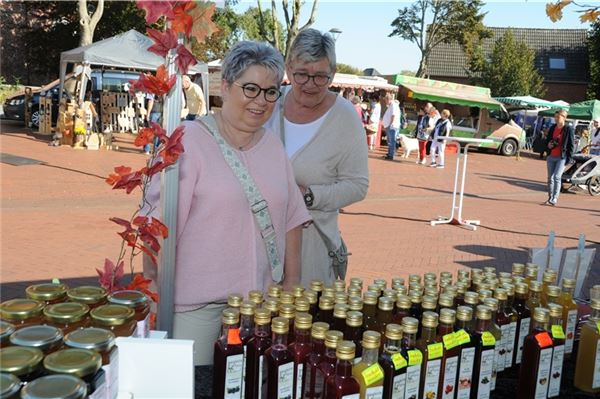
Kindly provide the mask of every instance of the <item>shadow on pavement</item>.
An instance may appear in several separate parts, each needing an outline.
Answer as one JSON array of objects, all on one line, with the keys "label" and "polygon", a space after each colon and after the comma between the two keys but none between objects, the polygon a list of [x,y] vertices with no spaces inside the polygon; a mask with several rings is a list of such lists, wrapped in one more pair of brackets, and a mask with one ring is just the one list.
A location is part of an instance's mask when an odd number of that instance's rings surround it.
[{"label": "shadow on pavement", "polygon": [[502,181],[506,183],[517,187],[535,191],[540,191],[544,192],[548,189],[545,183],[541,183],[538,181],[526,179],[514,178],[509,178],[505,176],[479,173],[475,173],[484,179],[496,181]]},{"label": "shadow on pavement", "polygon": [[482,245],[459,245],[454,247],[456,249],[460,251],[475,255],[489,257],[490,259],[483,260],[465,261],[457,260],[456,262],[470,268],[479,269],[490,266],[495,267],[498,272],[511,272],[512,268],[512,263],[524,263],[528,261],[528,252],[525,247],[520,250],[501,247]]}]

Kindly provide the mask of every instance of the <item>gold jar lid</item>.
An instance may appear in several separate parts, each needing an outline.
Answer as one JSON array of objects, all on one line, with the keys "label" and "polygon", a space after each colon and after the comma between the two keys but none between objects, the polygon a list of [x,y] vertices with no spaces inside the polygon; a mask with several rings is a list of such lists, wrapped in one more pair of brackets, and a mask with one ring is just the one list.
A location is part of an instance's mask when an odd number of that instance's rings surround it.
[{"label": "gold jar lid", "polygon": [[467,291],[464,295],[464,301],[466,304],[473,305],[477,305],[479,302],[479,295],[475,292],[471,291]]},{"label": "gold jar lid", "polygon": [[419,322],[418,319],[411,317],[404,317],[402,320],[402,325],[403,333],[408,334],[416,334],[418,331]]},{"label": "gold jar lid", "polygon": [[316,304],[318,300],[318,296],[317,292],[311,289],[308,289],[304,291],[303,296],[308,300],[311,305],[314,304]]},{"label": "gold jar lid", "polygon": [[492,298],[493,292],[489,289],[482,289],[478,291],[480,303],[481,302],[488,298]]},{"label": "gold jar lid", "polygon": [[405,284],[405,279],[400,277],[394,277],[391,279],[392,285],[392,286],[396,285],[400,285],[404,286]]},{"label": "gold jar lid", "polygon": [[63,339],[63,335],[60,329],[47,325],[35,325],[16,330],[10,337],[10,342],[14,345],[32,347],[40,349],[43,351],[53,346],[61,343]]},{"label": "gold jar lid", "polygon": [[515,295],[515,285],[511,283],[506,283],[502,285],[502,288],[506,291],[507,295],[507,297],[511,297]]},{"label": "gold jar lid", "polygon": [[127,306],[132,307],[137,307],[148,303],[148,297],[143,293],[139,291],[135,290],[122,290],[120,291],[116,291],[108,295],[108,302],[115,304]]},{"label": "gold jar lid", "polygon": [[296,310],[299,312],[308,312],[310,309],[310,303],[306,297],[297,297],[295,301]]},{"label": "gold jar lid", "polygon": [[400,309],[409,310],[412,305],[411,298],[406,295],[399,295],[397,300],[396,302],[396,306]]},{"label": "gold jar lid", "polygon": [[379,349],[381,341],[381,335],[380,333],[375,331],[368,330],[363,333],[362,342],[362,344],[363,348],[368,349]]},{"label": "gold jar lid", "polygon": [[438,288],[434,286],[435,287],[425,287],[424,292],[424,296],[435,297],[439,296],[438,295]]},{"label": "gold jar lid", "polygon": [[41,315],[44,307],[44,303],[34,299],[25,299],[19,298],[6,301],[0,304],[0,317],[8,321],[22,320],[36,317]]},{"label": "gold jar lid", "polygon": [[378,300],[378,308],[379,310],[388,311],[392,311],[394,308],[394,299],[387,297],[383,296],[385,297],[380,297]]},{"label": "gold jar lid", "polygon": [[21,399],[42,399],[49,398],[48,394],[52,393],[52,398],[75,399],[82,399],[87,397],[87,384],[80,378],[72,375],[64,374],[55,374],[38,378],[24,386],[21,392]]},{"label": "gold jar lid", "polygon": [[324,296],[332,298],[332,299],[335,298],[336,290],[331,286],[327,286],[323,288],[323,289],[321,297],[325,297]]},{"label": "gold jar lid", "polygon": [[528,288],[527,284],[523,283],[517,283],[515,286],[515,293],[522,294],[527,294],[528,292]]},{"label": "gold jar lid", "polygon": [[348,311],[346,314],[346,323],[348,326],[355,327],[361,327],[363,322],[363,315],[361,312],[357,311]]},{"label": "gold jar lid", "polygon": [[15,375],[7,373],[0,373],[0,398],[11,398],[16,396],[21,388],[21,381]]},{"label": "gold jar lid", "polygon": [[570,289],[571,289],[575,288],[576,284],[576,281],[573,279],[567,278],[563,278],[562,283],[563,288]]},{"label": "gold jar lid", "polygon": [[497,299],[493,298],[486,298],[483,300],[483,304],[489,307],[493,313],[498,311],[499,303]]},{"label": "gold jar lid", "polygon": [[409,296],[412,304],[418,304],[422,303],[423,299],[423,296],[418,292],[416,292],[412,291],[414,292],[409,292]]},{"label": "gold jar lid", "polygon": [[295,318],[294,325],[296,329],[302,329],[304,330],[311,329],[312,323],[312,317],[310,314],[303,312],[300,312],[296,313]]},{"label": "gold jar lid", "polygon": [[478,305],[476,308],[476,315],[477,319],[482,320],[491,320],[492,314],[492,310],[489,306],[485,305]]},{"label": "gold jar lid", "polygon": [[273,313],[278,313],[279,311],[279,307],[280,305],[278,300],[274,298],[269,297],[263,304],[264,308],[269,310]]},{"label": "gold jar lid", "polygon": [[346,289],[346,284],[344,280],[335,280],[333,284],[333,286],[336,292],[344,292]]},{"label": "gold jar lid", "polygon": [[398,293],[397,292],[395,289],[391,288],[383,290],[383,296],[388,297],[394,300],[394,302],[397,298]]},{"label": "gold jar lid", "polygon": [[591,308],[595,310],[600,310],[600,299],[598,298],[592,298],[591,301]]},{"label": "gold jar lid", "polygon": [[319,300],[319,309],[324,310],[329,310],[333,309],[335,302],[334,303],[334,298],[326,296],[322,296]]},{"label": "gold jar lid", "polygon": [[334,299],[334,303],[337,304],[347,304],[348,300],[348,295],[344,292],[336,292]]},{"label": "gold jar lid", "polygon": [[356,346],[352,341],[341,341],[337,344],[336,351],[336,357],[341,360],[353,360],[355,356]]},{"label": "gold jar lid", "polygon": [[325,333],[329,330],[329,326],[327,323],[323,322],[316,322],[312,324],[311,332],[311,336],[312,338],[324,340],[325,338]]},{"label": "gold jar lid", "polygon": [[438,326],[438,314],[434,312],[428,311],[426,311],[422,313],[422,324],[424,327],[435,328]]},{"label": "gold jar lid", "polygon": [[289,331],[289,320],[285,317],[274,317],[271,322],[271,326],[272,330],[274,333],[283,334],[287,334]]},{"label": "gold jar lid", "polygon": [[342,341],[343,339],[343,334],[341,331],[333,330],[328,330],[325,334],[325,345],[327,348],[334,349],[337,347],[338,342]]},{"label": "gold jar lid", "polygon": [[101,287],[95,286],[82,286],[78,287],[72,288],[67,291],[67,296],[71,301],[83,303],[88,304],[93,304],[97,303],[101,301],[107,297],[107,290]]},{"label": "gold jar lid", "polygon": [[468,322],[472,320],[473,315],[473,311],[471,307],[465,306],[459,306],[457,309],[456,314],[456,318],[461,321],[465,321]]},{"label": "gold jar lid", "polygon": [[529,286],[529,290],[533,292],[541,292],[542,290],[542,285],[540,282],[533,280],[535,281],[530,281]]},{"label": "gold jar lid", "polygon": [[19,376],[28,374],[36,370],[42,362],[44,356],[42,351],[39,349],[31,347],[12,346],[0,349],[0,372],[5,373],[10,373]]},{"label": "gold jar lid", "polygon": [[553,285],[549,285],[547,288],[547,296],[555,298],[560,296],[561,292],[561,291],[560,287]]},{"label": "gold jar lid", "polygon": [[257,325],[266,325],[270,324],[271,320],[271,312],[269,309],[263,308],[259,308],[255,310],[254,318],[256,326]]},{"label": "gold jar lid", "polygon": [[357,311],[361,311],[363,308],[363,301],[360,296],[350,296],[348,300],[349,311],[350,310]]},{"label": "gold jar lid", "polygon": [[357,277],[354,277],[350,279],[350,285],[356,285],[360,287],[364,286],[363,285],[363,281],[362,279]]},{"label": "gold jar lid", "polygon": [[423,296],[422,301],[422,308],[428,310],[435,310],[437,307],[437,298],[433,296],[425,295],[427,296]]},{"label": "gold jar lid", "polygon": [[497,288],[494,292],[494,298],[498,300],[507,300],[508,297],[507,292],[505,289],[501,288]]},{"label": "gold jar lid", "polygon": [[294,319],[296,314],[296,309],[294,305],[286,303],[279,305],[279,316],[284,317],[288,319]]},{"label": "gold jar lid", "polygon": [[324,286],[324,284],[322,280],[312,280],[310,283],[310,289],[311,289],[317,293],[322,291]]},{"label": "gold jar lid", "polygon": [[362,290],[360,287],[351,285],[348,289],[347,292],[349,297],[352,296],[358,296],[358,297],[362,296]]},{"label": "gold jar lid", "polygon": [[417,274],[410,274],[409,277],[409,283],[411,282],[415,282],[420,283],[421,281],[421,276]]},{"label": "gold jar lid", "polygon": [[345,304],[336,304],[334,307],[333,313],[333,317],[340,318],[345,318],[347,317],[347,313],[349,310],[349,306]]},{"label": "gold jar lid", "polygon": [[456,313],[457,312],[452,309],[444,308],[440,310],[439,322],[446,324],[454,324],[456,319]]},{"label": "gold jar lid", "polygon": [[374,284],[380,287],[381,290],[383,290],[387,288],[387,280],[382,278],[377,278],[373,280],[373,282]]},{"label": "gold jar lid", "polygon": [[297,284],[297,285],[292,286],[292,293],[294,294],[295,298],[299,298],[303,296],[303,293],[305,289],[302,285]]},{"label": "gold jar lid", "polygon": [[557,318],[561,318],[562,320],[563,313],[562,315],[563,308],[560,304],[551,303],[547,305],[550,313],[550,317]]},{"label": "gold jar lid", "polygon": [[447,294],[441,294],[439,298],[438,302],[441,308],[442,307],[450,308],[454,307],[454,296]]},{"label": "gold jar lid", "polygon": [[272,298],[279,298],[280,294],[282,290],[282,287],[278,285],[272,285],[268,287],[267,295]]},{"label": "gold jar lid", "polygon": [[523,274],[525,269],[525,265],[521,263],[513,263],[512,266],[512,273],[513,275],[518,274],[516,275],[521,275]]},{"label": "gold jar lid", "polygon": [[279,296],[279,300],[281,304],[294,304],[296,298],[293,292],[291,291],[282,291]]},{"label": "gold jar lid", "polygon": [[45,307],[43,312],[46,319],[52,322],[59,323],[72,323],[80,321],[88,315],[89,311],[89,306],[84,303],[74,302],[64,302],[50,305]]},{"label": "gold jar lid", "polygon": [[227,305],[232,308],[238,308],[240,307],[243,300],[243,296],[241,294],[237,293],[233,293],[228,295],[227,300]]},{"label": "gold jar lid", "polygon": [[5,341],[3,340],[8,339],[11,334],[15,332],[15,326],[12,324],[3,320],[0,320],[0,341]]},{"label": "gold jar lid", "polygon": [[68,289],[67,285],[59,283],[60,284],[50,283],[44,283],[32,285],[27,287],[25,291],[28,298],[37,300],[42,301],[52,301],[60,298],[65,296]]},{"label": "gold jar lid", "polygon": [[385,333],[385,337],[392,340],[401,340],[402,338],[402,328],[399,324],[391,323],[386,325]]},{"label": "gold jar lid", "polygon": [[547,323],[549,320],[550,315],[550,311],[548,309],[541,307],[536,307],[533,313],[533,317],[536,322],[543,323]]},{"label": "gold jar lid", "polygon": [[108,326],[114,326],[123,325],[134,319],[135,311],[131,308],[123,305],[113,304],[109,304],[105,305],[102,305],[90,311],[90,315],[92,319],[100,324]]},{"label": "gold jar lid", "polygon": [[363,302],[364,304],[373,305],[377,305],[378,301],[378,295],[373,292],[369,291],[368,291],[363,294]]},{"label": "gold jar lid", "polygon": [[245,301],[242,301],[239,308],[241,316],[242,315],[249,316],[253,316],[256,308],[256,304],[252,301],[248,300],[243,300]]},{"label": "gold jar lid", "polygon": [[44,368],[52,373],[60,374],[60,373],[73,375],[79,377],[85,377],[89,375],[93,375],[99,370],[102,365],[102,357],[95,351],[85,349],[71,348],[57,351],[46,356],[43,362]]},{"label": "gold jar lid", "polygon": [[264,295],[262,291],[258,290],[250,290],[248,294],[248,298],[258,306],[259,306],[263,303],[264,299]]},{"label": "gold jar lid", "polygon": [[114,346],[115,340],[115,335],[109,330],[100,328],[90,327],[88,328],[83,328],[75,330],[67,334],[64,339],[64,344],[72,348],[93,350],[99,352],[107,352]]}]

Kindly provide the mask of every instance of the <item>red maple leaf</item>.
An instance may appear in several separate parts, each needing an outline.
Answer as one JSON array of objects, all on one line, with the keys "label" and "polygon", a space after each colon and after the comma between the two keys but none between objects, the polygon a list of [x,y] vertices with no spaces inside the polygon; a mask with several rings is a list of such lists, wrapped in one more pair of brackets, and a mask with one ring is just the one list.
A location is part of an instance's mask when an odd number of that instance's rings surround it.
[{"label": "red maple leaf", "polygon": [[197,64],[197,61],[193,54],[182,44],[177,46],[177,53],[176,64],[179,70],[183,74],[187,74],[189,66],[193,66],[193,65]]},{"label": "red maple leaf", "polygon": [[155,136],[154,130],[151,128],[143,128],[139,130],[139,131],[134,142],[134,146],[141,147],[147,144],[151,144],[152,143]]},{"label": "red maple leaf", "polygon": [[162,158],[164,163],[168,165],[174,164],[177,160],[179,158],[180,154],[184,152],[184,148],[181,142],[184,132],[184,126],[179,126],[173,131],[172,135],[168,137],[167,141],[165,143],[164,148],[158,153]]},{"label": "red maple leaf", "polygon": [[158,96],[162,96],[168,93],[174,85],[176,81],[176,75],[169,76],[166,66],[163,64],[158,67],[155,76],[149,73],[141,74],[137,81],[130,81],[130,93],[134,94],[137,92],[152,93]]},{"label": "red maple leaf", "polygon": [[192,1],[178,1],[172,11],[172,16],[168,18],[171,22],[171,26],[173,30],[177,33],[181,33],[188,37],[190,36],[192,30],[192,26],[194,22],[193,18],[188,12],[196,7],[196,3]]},{"label": "red maple leaf", "polygon": [[136,247],[137,236],[137,232],[132,226],[130,222],[126,220],[115,217],[108,219],[126,228],[124,231],[117,233],[126,242],[128,246],[132,247]]},{"label": "red maple leaf", "polygon": [[142,185],[142,178],[143,176],[141,171],[138,171],[122,176],[120,180],[113,186],[113,189],[125,189],[127,194],[129,194],[137,187]]},{"label": "red maple leaf", "polygon": [[153,281],[150,279],[144,278],[142,274],[138,273],[134,277],[132,281],[124,289],[131,290],[136,290],[141,292],[148,296],[153,302],[158,303],[159,298],[158,294],[150,290],[150,285]]},{"label": "red maple leaf", "polygon": [[191,37],[194,37],[198,43],[204,43],[206,39],[219,30],[217,26],[212,20],[216,7],[215,2],[208,2],[198,1],[195,8],[191,10],[190,14],[193,19]]},{"label": "red maple leaf", "polygon": [[100,285],[108,291],[111,292],[122,289],[120,285],[120,281],[124,274],[124,261],[121,260],[115,268],[114,263],[107,258],[106,257],[103,271],[96,268],[96,270],[99,276],[99,281]]},{"label": "red maple leaf", "polygon": [[113,186],[120,181],[122,177],[130,173],[131,172],[131,168],[130,167],[126,167],[122,165],[114,168],[114,173],[109,175],[106,180],[105,180],[107,184]]},{"label": "red maple leaf", "polygon": [[160,172],[168,166],[170,166],[161,161],[158,161],[152,165],[152,167],[146,169],[144,173],[148,176],[152,176],[155,174]]},{"label": "red maple leaf", "polygon": [[172,29],[168,29],[163,32],[158,30],[152,29],[148,29],[147,32],[148,36],[156,43],[147,49],[152,52],[160,56],[164,57],[168,54],[169,50],[177,47],[177,34]]},{"label": "red maple leaf", "polygon": [[154,23],[159,20],[162,16],[166,16],[168,18],[172,17],[172,2],[163,0],[138,0],[136,1],[138,8],[145,10],[146,14],[146,22],[150,25]]}]

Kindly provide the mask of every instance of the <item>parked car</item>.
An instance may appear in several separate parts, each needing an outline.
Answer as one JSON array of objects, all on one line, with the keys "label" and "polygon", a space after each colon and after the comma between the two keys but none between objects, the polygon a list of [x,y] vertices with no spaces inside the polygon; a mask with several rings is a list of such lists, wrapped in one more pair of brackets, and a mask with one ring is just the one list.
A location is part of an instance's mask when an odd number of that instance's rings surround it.
[{"label": "parked car", "polygon": [[[40,100],[40,96],[51,96],[53,99],[53,108],[52,112],[53,118],[53,124],[55,124],[58,112],[59,79],[32,91],[31,104],[31,119],[32,127],[36,128],[39,126],[40,118],[39,106]],[[25,117],[26,97],[25,93],[20,93],[7,98],[3,106],[4,116],[3,118],[12,120],[25,121]]]}]

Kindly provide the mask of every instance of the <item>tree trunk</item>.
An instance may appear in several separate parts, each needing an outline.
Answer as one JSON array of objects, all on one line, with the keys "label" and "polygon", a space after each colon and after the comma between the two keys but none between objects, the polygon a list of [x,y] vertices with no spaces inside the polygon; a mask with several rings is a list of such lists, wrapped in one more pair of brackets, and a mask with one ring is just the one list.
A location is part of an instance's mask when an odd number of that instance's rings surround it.
[{"label": "tree trunk", "polygon": [[420,62],[418,70],[415,76],[419,78],[426,78],[427,76],[427,55],[424,53],[422,53]]},{"label": "tree trunk", "polygon": [[96,9],[90,17],[87,7],[87,0],[78,0],[78,10],[80,19],[79,22],[81,27],[80,38],[80,46],[85,46],[93,43],[93,38],[95,29],[98,23],[102,16],[104,7],[104,0],[98,0]]}]

